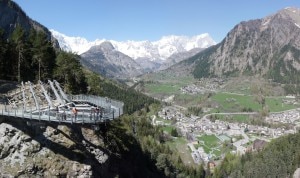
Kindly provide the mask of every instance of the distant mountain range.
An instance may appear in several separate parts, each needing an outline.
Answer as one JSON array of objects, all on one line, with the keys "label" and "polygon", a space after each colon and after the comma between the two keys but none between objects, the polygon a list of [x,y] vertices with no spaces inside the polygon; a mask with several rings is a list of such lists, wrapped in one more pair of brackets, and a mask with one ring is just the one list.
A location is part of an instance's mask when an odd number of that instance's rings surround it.
[{"label": "distant mountain range", "polygon": [[199,78],[203,77],[251,75],[255,75],[265,77],[281,83],[300,83],[300,9],[290,7],[281,10],[274,14],[261,19],[245,21],[240,23],[234,27],[220,43],[206,49],[192,57],[173,66],[168,70],[174,73],[182,71],[186,71],[194,74],[195,77]]},{"label": "distant mountain range", "polygon": [[129,41],[121,42],[112,40],[98,39],[94,41],[89,41],[82,37],[70,37],[66,35],[60,33],[54,30],[50,30],[55,38],[58,40],[61,47],[63,50],[74,52],[80,55],[81,54],[88,51],[92,46],[100,45],[102,43],[108,41],[112,44],[115,49],[127,55],[135,60],[139,58],[147,58],[152,61],[156,60],[160,60],[164,61],[169,57],[174,54],[184,52],[191,50],[195,48],[206,48],[217,43],[207,34],[207,33],[191,37],[185,36],[174,36],[176,35],[166,36],[163,37],[159,40],[154,42],[146,41]]},{"label": "distant mountain range", "polygon": [[164,69],[182,60],[195,54],[195,51],[199,51],[217,43],[207,34],[208,33],[192,37],[182,36],[166,36],[155,42],[145,41],[132,41],[120,42],[112,40],[97,40],[90,42],[81,37],[70,37],[51,29],[52,34],[58,40],[60,45],[63,50],[74,52],[81,55],[82,59],[82,64],[84,65],[93,71],[112,78],[127,78],[136,76],[146,72]]}]

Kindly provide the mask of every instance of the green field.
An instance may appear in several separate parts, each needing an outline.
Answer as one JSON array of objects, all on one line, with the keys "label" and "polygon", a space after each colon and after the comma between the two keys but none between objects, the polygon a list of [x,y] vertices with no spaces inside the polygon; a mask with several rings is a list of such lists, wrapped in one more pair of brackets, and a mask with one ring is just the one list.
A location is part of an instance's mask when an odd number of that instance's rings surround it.
[{"label": "green field", "polygon": [[257,111],[261,106],[256,102],[255,102],[253,97],[249,96],[240,95],[225,93],[215,93],[217,94],[213,95],[211,99],[219,104],[220,106],[219,108],[226,112],[230,111],[232,112],[241,111],[241,110],[243,107],[250,108]]},{"label": "green field", "polygon": [[179,105],[183,106],[187,108],[188,107],[193,107],[197,106],[202,103],[203,103],[203,95],[197,95],[181,94],[177,94],[179,95],[175,95],[174,102]]},{"label": "green field", "polygon": [[270,112],[276,112],[292,109],[294,109],[300,106],[298,105],[294,105],[286,104],[282,103],[282,97],[277,97],[279,98],[267,98],[266,101],[266,105],[270,108]]},{"label": "green field", "polygon": [[146,84],[145,85],[145,89],[147,93],[156,94],[175,94],[180,92],[180,90],[181,86],[177,84],[172,85],[172,84],[165,83],[163,84],[152,83],[148,83]]},{"label": "green field", "polygon": [[166,142],[169,146],[171,149],[175,149],[179,151],[178,152],[183,162],[187,165],[189,165],[193,167],[197,167],[198,165],[195,164],[188,148],[186,139],[183,137],[178,137],[173,139],[170,141]]},{"label": "green field", "polygon": [[199,144],[194,146],[197,148],[200,146],[202,147],[207,154],[213,154],[218,157],[219,156],[221,155],[221,150],[218,148],[221,148],[221,141],[214,135],[204,135],[199,137],[198,136]]},{"label": "green field", "polygon": [[155,73],[143,76],[143,79],[145,82],[144,88],[147,93],[152,94],[162,94],[166,95],[177,94],[181,93],[180,88],[187,85],[191,84],[196,80],[191,76],[176,76],[172,73]]},{"label": "green field", "polygon": [[[241,95],[226,93],[217,93],[211,97],[212,101],[216,102],[219,106],[219,111],[222,112],[239,112],[244,108],[249,108],[253,110],[253,111],[257,111],[261,110],[261,105],[256,102],[254,98],[254,96],[245,95]],[[274,112],[283,111],[285,110],[297,108],[297,106],[293,105],[286,104],[282,104],[282,97],[275,97],[277,98],[271,97],[273,98],[266,98],[266,104],[269,108],[270,112]]]},{"label": "green field", "polygon": [[171,134],[172,129],[176,128],[172,126],[165,126],[161,128],[164,129],[162,130],[168,133]]},{"label": "green field", "polygon": [[198,137],[199,142],[200,141],[203,141],[205,145],[209,147],[213,147],[217,146],[220,140],[214,135],[204,135],[200,137]]},{"label": "green field", "polygon": [[248,115],[216,115],[217,119],[220,120],[231,122],[247,123],[247,119],[248,120],[250,116]]}]

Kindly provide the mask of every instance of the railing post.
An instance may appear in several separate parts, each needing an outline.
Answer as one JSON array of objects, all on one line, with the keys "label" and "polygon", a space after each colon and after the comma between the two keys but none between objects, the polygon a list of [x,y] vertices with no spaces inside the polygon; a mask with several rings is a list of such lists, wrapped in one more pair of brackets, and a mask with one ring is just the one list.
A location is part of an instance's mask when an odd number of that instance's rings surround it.
[{"label": "railing post", "polygon": [[48,106],[48,116],[50,122],[50,106]]},{"label": "railing post", "polygon": [[84,112],[83,110],[82,119],[82,124],[84,124]]}]

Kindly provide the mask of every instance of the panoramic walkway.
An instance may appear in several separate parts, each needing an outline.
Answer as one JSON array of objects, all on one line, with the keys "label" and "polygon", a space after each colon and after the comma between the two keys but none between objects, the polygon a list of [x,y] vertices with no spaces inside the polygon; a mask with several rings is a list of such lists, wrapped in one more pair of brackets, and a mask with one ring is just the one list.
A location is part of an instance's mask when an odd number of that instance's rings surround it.
[{"label": "panoramic walkway", "polygon": [[69,95],[65,94],[59,83],[54,80],[53,82],[49,80],[47,84],[40,82],[34,86],[31,82],[21,83],[20,87],[7,93],[7,102],[0,104],[0,115],[6,116],[10,116],[9,119],[20,118],[42,121],[81,124],[96,124],[119,118],[123,113],[123,109],[124,103],[104,97],[89,95]]}]

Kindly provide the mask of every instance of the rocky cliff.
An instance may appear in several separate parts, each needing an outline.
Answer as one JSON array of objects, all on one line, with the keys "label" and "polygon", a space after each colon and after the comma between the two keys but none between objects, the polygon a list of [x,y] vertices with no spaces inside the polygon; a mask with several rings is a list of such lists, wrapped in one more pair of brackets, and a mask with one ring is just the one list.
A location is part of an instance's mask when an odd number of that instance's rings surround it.
[{"label": "rocky cliff", "polygon": [[[94,145],[102,145],[101,140],[92,137],[86,138],[91,134],[92,130],[84,129],[82,131],[84,139],[80,141],[80,139],[75,137],[73,130],[66,126],[60,125],[56,127],[41,125],[25,126],[11,122],[9,123],[0,123],[0,177],[12,176],[15,177],[53,177],[57,176],[64,177],[91,177],[97,175],[93,169],[91,163],[102,165],[108,160],[108,155]],[[93,156],[90,159],[87,155]]]}]

